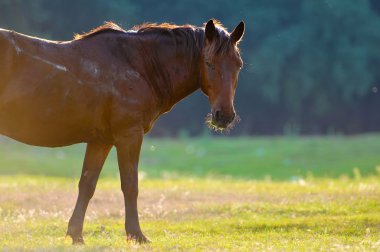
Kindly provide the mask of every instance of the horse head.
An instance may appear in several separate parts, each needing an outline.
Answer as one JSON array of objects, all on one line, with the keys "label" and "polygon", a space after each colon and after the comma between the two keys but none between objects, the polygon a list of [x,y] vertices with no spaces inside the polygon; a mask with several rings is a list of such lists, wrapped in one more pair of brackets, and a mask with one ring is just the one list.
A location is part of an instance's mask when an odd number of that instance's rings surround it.
[{"label": "horse head", "polygon": [[211,112],[205,120],[211,128],[222,131],[233,127],[235,123],[239,121],[239,118],[236,114],[234,107],[234,98],[238,80],[238,76],[243,64],[237,45],[241,39],[244,33],[245,26],[244,22],[240,22],[238,26],[229,34],[226,29],[222,27],[218,21],[210,20],[205,26],[205,32],[204,45],[202,53],[201,72],[201,89],[208,97],[211,108]]}]

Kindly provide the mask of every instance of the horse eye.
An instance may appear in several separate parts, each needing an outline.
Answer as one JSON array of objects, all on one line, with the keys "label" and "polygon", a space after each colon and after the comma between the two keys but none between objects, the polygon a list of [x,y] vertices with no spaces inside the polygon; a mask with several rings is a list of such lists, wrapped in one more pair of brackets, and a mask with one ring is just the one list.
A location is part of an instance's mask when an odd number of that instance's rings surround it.
[{"label": "horse eye", "polygon": [[206,62],[207,67],[212,68],[210,69],[215,69],[214,65],[209,62]]}]

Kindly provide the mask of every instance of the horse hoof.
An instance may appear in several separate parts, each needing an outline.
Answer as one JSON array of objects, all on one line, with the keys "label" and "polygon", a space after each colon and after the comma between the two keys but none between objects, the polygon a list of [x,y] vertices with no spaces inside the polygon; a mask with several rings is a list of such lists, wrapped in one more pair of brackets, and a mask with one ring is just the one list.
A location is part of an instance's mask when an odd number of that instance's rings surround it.
[{"label": "horse hoof", "polygon": [[72,244],[75,245],[85,245],[85,243],[83,237],[78,237],[76,238],[72,238]]},{"label": "horse hoof", "polygon": [[73,235],[69,233],[67,233],[66,236],[68,236],[72,238],[72,244],[75,245],[84,245],[85,243],[82,235]]},{"label": "horse hoof", "polygon": [[144,234],[140,233],[136,234],[127,234],[127,241],[131,241],[135,242],[139,244],[144,244],[151,243],[151,242]]}]

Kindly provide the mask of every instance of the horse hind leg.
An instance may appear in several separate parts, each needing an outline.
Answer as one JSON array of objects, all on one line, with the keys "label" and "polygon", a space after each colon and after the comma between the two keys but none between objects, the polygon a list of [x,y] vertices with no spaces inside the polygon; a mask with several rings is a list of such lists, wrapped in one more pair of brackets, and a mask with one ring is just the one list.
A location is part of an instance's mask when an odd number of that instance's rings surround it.
[{"label": "horse hind leg", "polygon": [[96,186],[101,170],[106,159],[112,146],[112,145],[101,144],[97,144],[89,143],[87,146],[84,162],[83,166],[82,173],[79,184],[79,192],[75,208],[71,217],[68,225],[67,236],[70,236],[72,238],[73,244],[84,244],[83,235],[82,236],[83,224],[85,215],[89,202],[93,195],[95,191]]}]

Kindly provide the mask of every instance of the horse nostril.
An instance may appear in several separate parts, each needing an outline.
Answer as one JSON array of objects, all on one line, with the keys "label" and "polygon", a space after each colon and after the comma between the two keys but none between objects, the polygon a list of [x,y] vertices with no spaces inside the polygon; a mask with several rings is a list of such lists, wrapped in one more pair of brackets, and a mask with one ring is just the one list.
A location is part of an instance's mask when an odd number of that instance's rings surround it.
[{"label": "horse nostril", "polygon": [[215,113],[215,118],[218,122],[221,118],[221,114],[222,114],[220,110],[217,110]]}]

